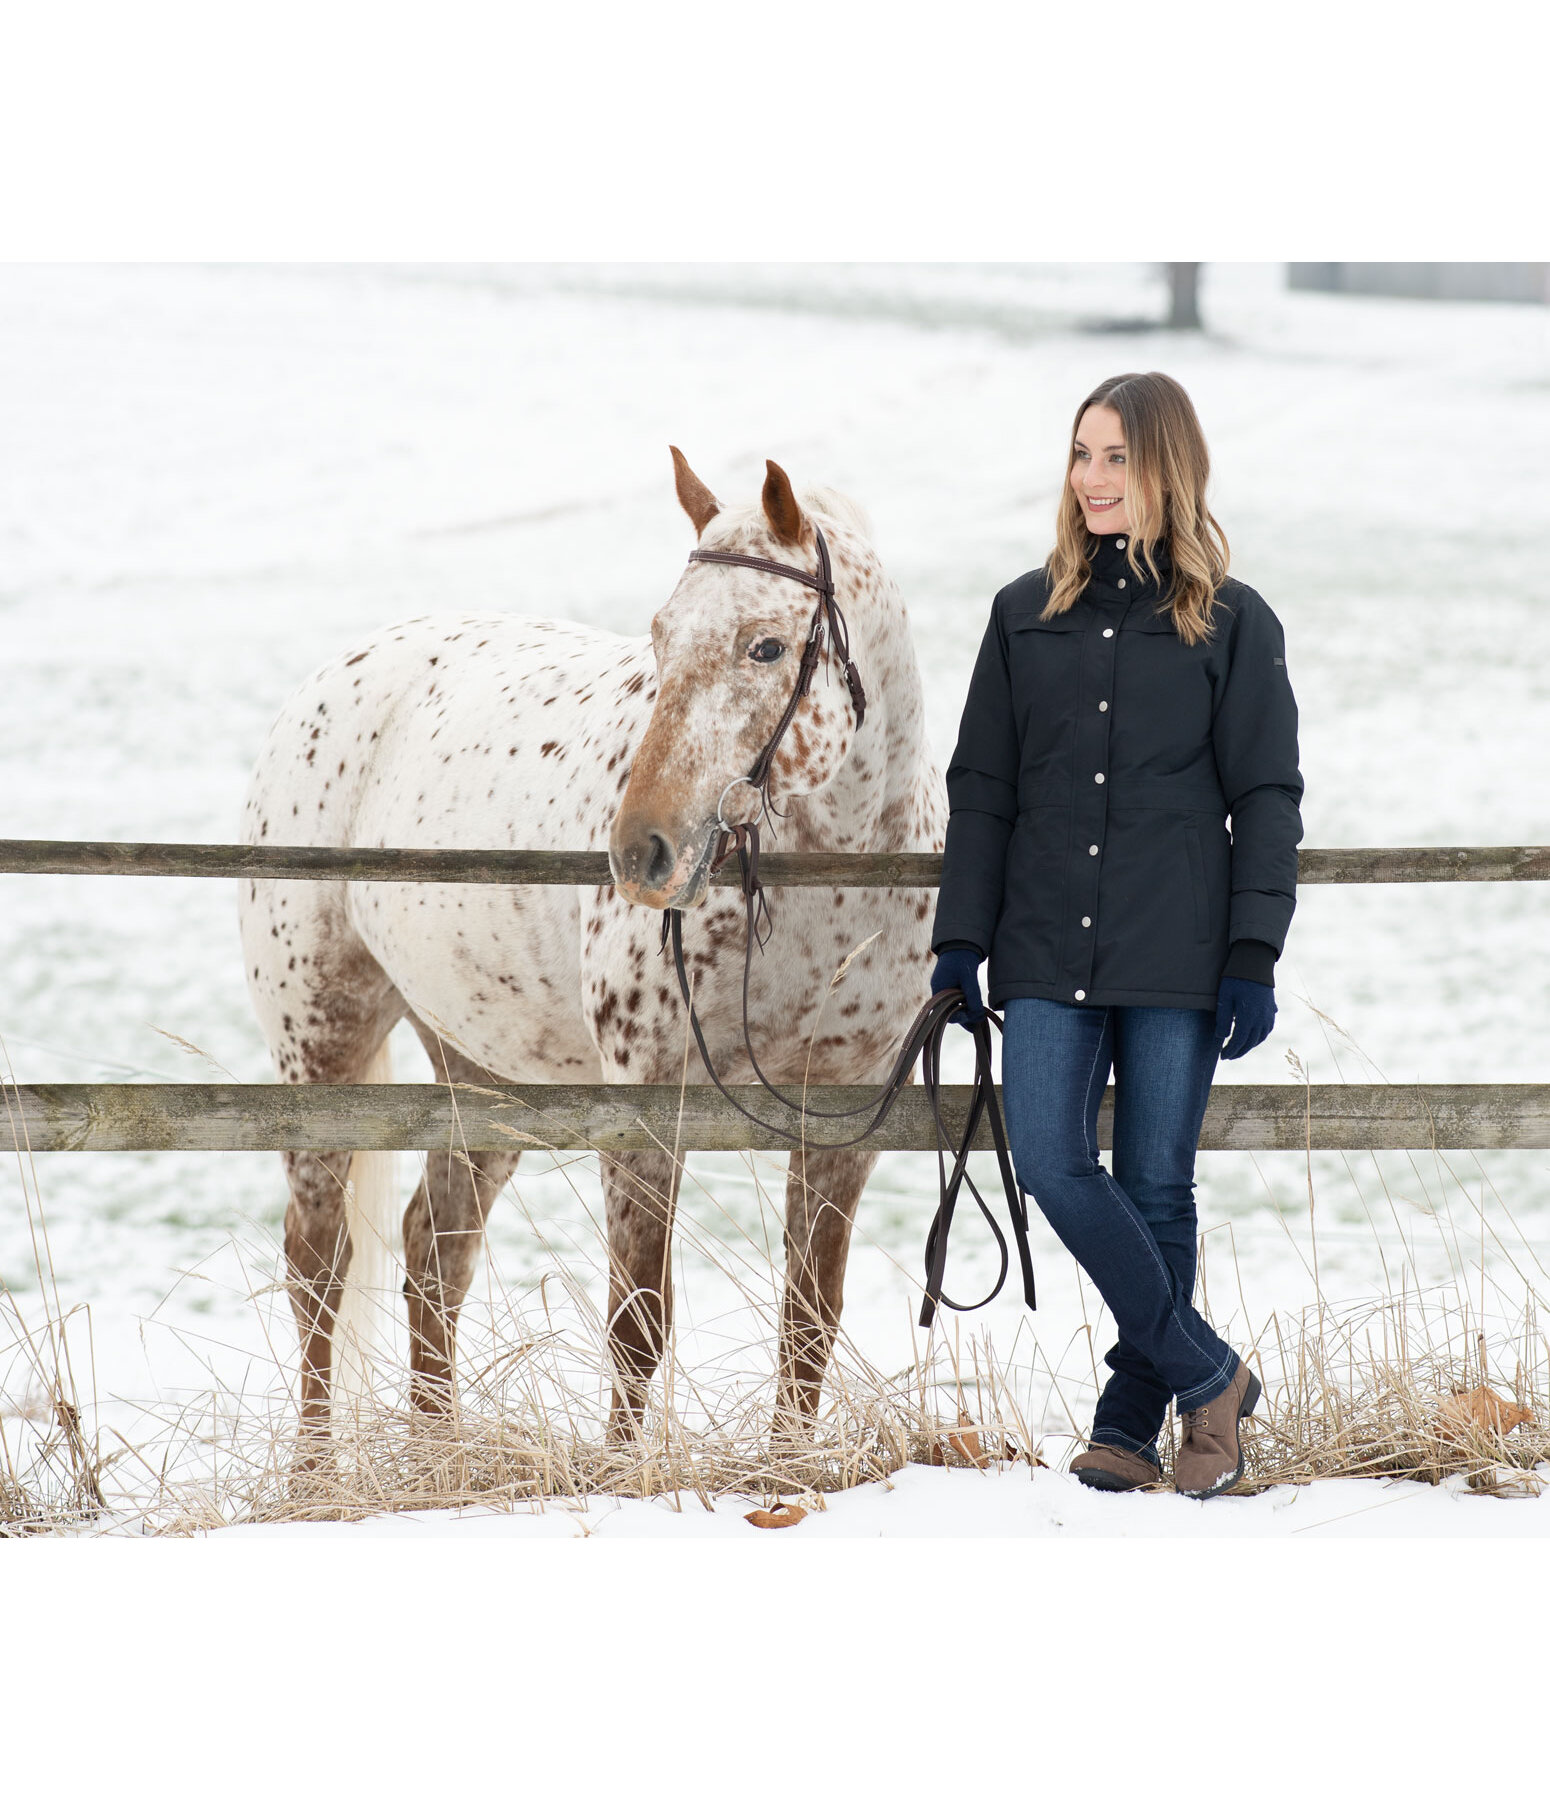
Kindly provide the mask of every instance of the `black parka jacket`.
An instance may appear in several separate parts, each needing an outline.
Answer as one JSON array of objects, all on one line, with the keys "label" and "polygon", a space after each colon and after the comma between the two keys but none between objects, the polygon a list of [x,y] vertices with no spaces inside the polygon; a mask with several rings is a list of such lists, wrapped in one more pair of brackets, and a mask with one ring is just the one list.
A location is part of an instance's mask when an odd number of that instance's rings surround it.
[{"label": "black parka jacket", "polygon": [[1028,995],[1087,1005],[1150,1005],[1215,1009],[1223,970],[1248,974],[1247,954],[1263,955],[1266,981],[1294,913],[1303,785],[1298,766],[1297,717],[1280,622],[1259,593],[1230,578],[1216,594],[1211,637],[1190,647],[1175,632],[1166,601],[1171,568],[1161,545],[1153,550],[1163,581],[1136,577],[1122,535],[1089,538],[1094,574],[1082,596],[1059,618],[1039,619],[1050,588],[1043,568],[1024,575],[997,593],[976,663],[946,781],[951,809],[931,947],[966,942],[988,956],[988,1004]]}]

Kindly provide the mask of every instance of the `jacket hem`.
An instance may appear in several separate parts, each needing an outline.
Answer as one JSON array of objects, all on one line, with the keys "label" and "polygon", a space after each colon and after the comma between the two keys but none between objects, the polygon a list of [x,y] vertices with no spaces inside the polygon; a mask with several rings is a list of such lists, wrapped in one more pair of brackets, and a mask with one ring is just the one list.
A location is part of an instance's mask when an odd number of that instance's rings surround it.
[{"label": "jacket hem", "polygon": [[990,1008],[1001,1010],[1008,998],[1032,997],[1091,1007],[1114,1006],[1152,1006],[1216,1011],[1219,991],[1187,993],[1159,990],[1103,988],[1088,990],[1082,1002],[1073,1001],[1067,984],[1011,982],[991,985],[987,997]]}]

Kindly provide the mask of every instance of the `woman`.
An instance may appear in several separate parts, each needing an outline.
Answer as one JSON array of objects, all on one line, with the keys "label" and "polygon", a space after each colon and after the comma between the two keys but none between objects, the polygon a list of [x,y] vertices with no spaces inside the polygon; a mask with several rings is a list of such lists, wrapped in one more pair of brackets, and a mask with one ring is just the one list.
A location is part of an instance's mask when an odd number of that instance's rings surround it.
[{"label": "woman", "polygon": [[[983,1015],[978,968],[988,953],[989,1005],[1003,1010],[1003,1098],[1017,1177],[1098,1288],[1119,1329],[1086,1451],[1070,1465],[1086,1485],[1120,1492],[1159,1480],[1157,1438],[1172,1399],[1182,1418],[1174,1485],[1197,1498],[1226,1492],[1242,1478],[1239,1424],[1259,1399],[1259,1382],[1192,1304],[1196,1254],[1194,1155],[1218,1056],[1238,1058],[1267,1038],[1274,1022],[1273,970],[1293,914],[1301,824],[1296,712],[1279,621],[1258,593],[1227,576],[1228,545],[1204,498],[1210,462],[1197,414],[1179,383],[1157,371],[1108,379],[1078,407],[1050,561],[997,593],[973,674],[947,782],[951,809],[933,936],[933,989],[962,988],[964,1023]],[[1095,1120],[1111,1066],[1116,1077],[1112,1174],[1099,1163]]]}]

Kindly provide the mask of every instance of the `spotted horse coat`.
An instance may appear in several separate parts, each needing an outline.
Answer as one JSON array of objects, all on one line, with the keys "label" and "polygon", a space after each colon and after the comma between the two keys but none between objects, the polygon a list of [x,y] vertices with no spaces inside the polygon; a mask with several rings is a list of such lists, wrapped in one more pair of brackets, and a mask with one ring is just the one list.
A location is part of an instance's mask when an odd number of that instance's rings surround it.
[{"label": "spotted horse coat", "polygon": [[[506,613],[420,618],[386,628],[309,677],[274,725],[250,784],[244,838],[285,845],[608,849],[615,884],[595,887],[251,881],[242,892],[241,928],[252,1000],[283,1081],[379,1079],[386,1034],[407,1016],[442,1076],[479,1081],[675,1083],[684,1076],[685,1022],[672,968],[659,953],[661,908],[684,907],[686,963],[721,1080],[753,1081],[739,1026],[745,914],[738,889],[708,886],[718,800],[728,821],[754,816],[751,789],[727,785],[751,766],[788,702],[814,600],[801,584],[746,567],[691,562],[641,638]],[[828,651],[774,763],[766,847],[795,851],[940,851],[948,818],[944,782],[926,743],[922,687],[905,608],[858,505],[827,488],[794,489],[774,463],[757,504],[723,508],[674,449],[678,494],[703,547],[815,565],[813,521],[821,522],[868,705],[859,731],[842,674]],[[753,956],[748,1018],[762,1068],[775,1082],[872,1083],[881,1079],[929,989],[931,896],[923,890],[790,888],[774,893],[774,953]],[[812,1415],[837,1328],[851,1221],[877,1152],[861,1148],[790,1153],[777,1396],[788,1422]],[[451,1403],[456,1319],[475,1267],[486,1214],[521,1153],[432,1157],[402,1220],[413,1400],[429,1411]],[[609,1334],[615,1434],[634,1428],[671,1325],[670,1234],[682,1164],[655,1150],[601,1156],[610,1256]],[[346,1155],[287,1152],[286,1261],[301,1345],[303,1457],[328,1435],[331,1340],[353,1258]],[[828,992],[836,966],[867,938],[840,987]]]}]

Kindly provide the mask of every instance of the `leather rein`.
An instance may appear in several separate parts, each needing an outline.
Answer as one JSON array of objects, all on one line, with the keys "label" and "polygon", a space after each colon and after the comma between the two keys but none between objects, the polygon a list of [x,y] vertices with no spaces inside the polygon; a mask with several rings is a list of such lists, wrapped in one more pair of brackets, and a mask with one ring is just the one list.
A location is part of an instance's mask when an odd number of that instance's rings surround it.
[{"label": "leather rein", "polygon": [[[925,1243],[926,1283],[919,1323],[929,1328],[939,1304],[959,1312],[976,1310],[996,1298],[1006,1281],[1011,1261],[1005,1235],[967,1171],[967,1158],[983,1115],[987,1113],[1019,1259],[1026,1305],[1036,1304],[1026,1202],[1013,1170],[993,1078],[991,1024],[1003,1029],[993,1012],[971,1023],[977,1060],[969,1116],[960,1142],[955,1145],[940,1112],[940,1057],[946,1027],[965,1001],[961,988],[934,993],[912,1022],[878,1097],[839,1112],[812,1108],[788,1098],[769,1082],[759,1065],[749,1034],[749,988],[754,944],[762,953],[774,924],[758,873],[759,821],[728,824],[720,809],[731,789],[746,783],[756,789],[765,818],[773,811],[768,790],[775,756],[813,680],[828,639],[842,665],[859,729],[866,713],[865,690],[849,650],[848,634],[837,602],[828,545],[815,523],[818,572],[756,556],[695,549],[688,560],[748,567],[798,581],[818,593],[793,692],[778,725],[748,774],[728,784],[717,807],[718,840],[709,870],[716,874],[736,849],[747,916],[742,990],[742,1031],[748,1058],[759,1084],[784,1106],[808,1118],[847,1119],[876,1108],[871,1120],[856,1137],[812,1146],[824,1150],[858,1145],[880,1128],[910,1077],[917,1058],[936,1129],[940,1200]],[[979,1302],[959,1304],[943,1293],[947,1243],[956,1202],[966,1184],[997,1241],[1001,1267],[993,1289]],[[679,986],[702,1061],[714,1085],[737,1110],[765,1130],[806,1147],[806,1130],[791,1131],[748,1110],[718,1077],[694,1005],[683,952],[683,911],[665,908],[660,949],[671,945]],[[954,1154],[949,1175],[943,1150]]]}]

